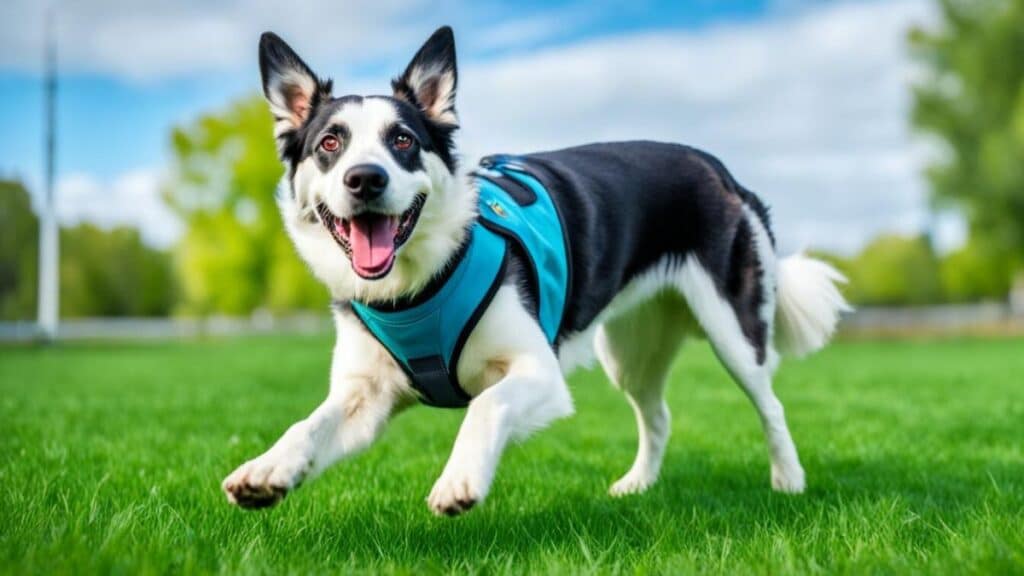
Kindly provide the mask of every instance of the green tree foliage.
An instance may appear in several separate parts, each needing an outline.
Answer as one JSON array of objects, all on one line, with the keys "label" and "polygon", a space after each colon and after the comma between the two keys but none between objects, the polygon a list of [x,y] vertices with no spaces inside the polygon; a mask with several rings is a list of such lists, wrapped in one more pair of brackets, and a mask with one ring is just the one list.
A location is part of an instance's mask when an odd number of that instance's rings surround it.
[{"label": "green tree foliage", "polygon": [[941,257],[936,255],[925,237],[911,237],[895,235],[883,235],[872,241],[858,254],[852,257],[844,257],[827,253],[816,253],[812,256],[829,262],[846,275],[850,282],[841,289],[854,305],[884,305],[895,306],[1005,300],[1010,288],[1012,269],[1009,259],[994,256],[994,251],[973,240],[957,250]]},{"label": "green tree foliage", "polygon": [[935,198],[939,203],[951,203],[963,209],[971,225],[972,234],[985,241],[979,246],[1002,253],[1002,257],[1024,258],[1024,0],[940,0],[942,22],[935,30],[916,29],[911,34],[911,45],[928,70],[925,79],[915,87],[914,123],[923,131],[937,137],[944,145],[944,152],[928,171]]},{"label": "green tree foliage", "polygon": [[175,283],[170,255],[153,249],[144,244],[137,229],[125,227],[104,230],[90,224],[81,224],[74,227],[61,229],[60,286],[61,317],[143,316],[165,316],[171,312],[175,299]]},{"label": "green tree foliage", "polygon": [[[63,318],[107,316],[157,316],[169,314],[174,305],[175,283],[169,254],[152,249],[143,243],[137,230],[133,228],[118,228],[107,230],[84,224],[60,230],[60,313]],[[36,315],[38,244],[38,218],[32,210],[29,193],[18,182],[0,182],[0,320],[34,320]]]},{"label": "green tree foliage", "polygon": [[38,221],[32,210],[29,193],[19,181],[0,181],[0,321],[31,320],[36,316]]},{"label": "green tree foliage", "polygon": [[859,254],[851,259],[829,258],[847,276],[850,282],[843,290],[853,303],[863,305],[922,305],[943,302],[942,282],[940,272],[940,262],[931,248],[930,244],[924,237],[907,237],[895,235],[883,235],[873,241]]},{"label": "green tree foliage", "polygon": [[326,307],[328,294],[313,278],[294,252],[281,223],[274,196],[283,171],[274,146],[271,115],[261,97],[238,102],[218,113],[203,116],[187,126],[176,129],[171,137],[175,156],[171,178],[164,192],[167,202],[186,224],[186,233],[176,251],[176,264],[182,283],[184,312],[200,314],[218,313],[244,314],[263,307],[278,311]]},{"label": "green tree foliage", "polygon": [[1013,268],[1009,259],[998,255],[999,251],[978,245],[981,240],[973,239],[966,245],[944,257],[942,261],[940,270],[944,296],[947,301],[956,302],[987,300],[1004,300],[1010,291]]}]

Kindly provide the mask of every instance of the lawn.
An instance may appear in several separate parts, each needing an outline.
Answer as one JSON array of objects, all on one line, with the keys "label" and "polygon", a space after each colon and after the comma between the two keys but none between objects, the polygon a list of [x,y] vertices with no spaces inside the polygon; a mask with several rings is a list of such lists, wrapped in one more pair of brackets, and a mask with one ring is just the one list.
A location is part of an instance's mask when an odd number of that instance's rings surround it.
[{"label": "lawn", "polygon": [[342,572],[577,573],[1024,573],[1024,341],[846,342],[802,362],[785,360],[776,384],[808,474],[809,491],[792,498],[770,492],[767,456],[755,413],[702,342],[687,344],[675,365],[669,399],[674,414],[673,435],[660,482],[645,495],[612,500],[606,487],[630,465],[635,449],[634,422],[626,403],[598,371],[578,373],[571,381],[579,413],[507,452],[488,502],[463,518],[433,518],[423,501],[445,461],[461,412],[418,408],[398,417],[375,448],[335,468],[267,512],[246,512],[229,506],[218,489],[221,479],[241,462],[265,449],[290,423],[308,413],[325,394],[331,342],[327,337],[284,337],[178,343],[78,344],[49,348],[0,347],[0,573],[338,573]]}]

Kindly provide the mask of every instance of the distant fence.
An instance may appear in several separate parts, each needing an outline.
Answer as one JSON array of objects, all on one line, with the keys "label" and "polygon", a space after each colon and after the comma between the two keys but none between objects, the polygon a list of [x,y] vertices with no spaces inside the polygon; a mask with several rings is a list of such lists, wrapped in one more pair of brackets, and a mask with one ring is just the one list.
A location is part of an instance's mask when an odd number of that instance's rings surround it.
[{"label": "distant fence", "polygon": [[855,313],[844,318],[840,329],[844,334],[857,335],[916,335],[995,334],[1024,334],[1024,311],[1005,303],[985,303],[920,307],[871,307],[859,309]]},{"label": "distant fence", "polygon": [[[96,318],[63,320],[59,326],[56,339],[66,341],[96,339],[126,340],[135,339],[186,339],[207,336],[233,336],[267,334],[309,334],[329,332],[333,326],[330,314],[326,312],[321,314],[307,314],[276,317],[269,315],[255,315],[251,317],[163,318]],[[35,323],[26,322],[22,323],[0,323],[0,341],[18,341],[27,342],[39,340],[41,335]]]},{"label": "distant fence", "polygon": [[[206,336],[233,336],[267,334],[309,334],[329,332],[332,328],[330,313],[306,314],[277,317],[267,314],[258,314],[248,317],[170,318],[107,318],[62,320],[57,335],[58,340],[67,341],[95,339],[125,340],[140,339],[185,339]],[[841,333],[853,336],[904,335],[1007,334],[1024,334],[1024,311],[1012,309],[1008,304],[995,303],[908,308],[867,307],[843,318]],[[34,322],[19,323],[0,323],[0,341],[32,342],[41,336]]]}]

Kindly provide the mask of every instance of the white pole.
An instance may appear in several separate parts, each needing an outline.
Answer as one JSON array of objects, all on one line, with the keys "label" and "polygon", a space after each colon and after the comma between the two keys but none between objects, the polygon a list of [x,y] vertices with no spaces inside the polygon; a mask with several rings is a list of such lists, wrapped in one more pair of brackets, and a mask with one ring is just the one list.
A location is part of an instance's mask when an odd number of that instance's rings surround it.
[{"label": "white pole", "polygon": [[45,149],[45,193],[41,206],[40,214],[38,312],[38,323],[42,338],[52,341],[57,335],[59,316],[59,232],[56,214],[54,182],[55,167],[56,97],[57,84],[56,77],[56,42],[54,32],[54,13],[52,7],[47,13],[46,26],[45,120],[46,124]]}]

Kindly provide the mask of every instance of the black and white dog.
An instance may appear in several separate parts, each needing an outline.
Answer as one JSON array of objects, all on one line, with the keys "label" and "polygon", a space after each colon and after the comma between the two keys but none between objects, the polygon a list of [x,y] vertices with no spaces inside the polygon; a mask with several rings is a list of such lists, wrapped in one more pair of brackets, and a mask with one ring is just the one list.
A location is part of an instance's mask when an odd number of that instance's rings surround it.
[{"label": "black and white dog", "polygon": [[[798,255],[777,260],[766,207],[712,156],[687,146],[646,142],[595,144],[521,157],[546,177],[552,198],[563,216],[573,280],[555,344],[539,328],[530,283],[524,281],[522,254],[513,253],[503,281],[467,339],[457,365],[458,382],[472,398],[449,459],[426,501],[435,514],[458,514],[486,498],[505,445],[574,412],[564,375],[594,354],[636,411],[640,445],[632,468],[609,489],[615,496],[642,492],[658,477],[669,431],[669,412],[663,399],[666,374],[683,338],[696,333],[707,337],[725,367],[750,398],[761,419],[771,458],[771,486],[778,491],[799,493],[806,480],[771,380],[778,361],[776,346],[800,356],[826,345],[846,304],[834,284],[843,278],[826,264]],[[278,150],[287,170],[278,194],[283,220],[298,251],[337,302],[334,313],[338,333],[327,400],[307,418],[296,423],[264,454],[240,466],[222,482],[229,501],[247,508],[267,507],[342,458],[369,446],[394,414],[418,401],[404,369],[354,314],[351,302],[395,305],[414,300],[461,254],[477,212],[477,180],[459,170],[452,137],[459,124],[454,106],[457,78],[452,29],[444,27],[433,34],[394,83],[392,96],[333,96],[331,82],[319,79],[279,37],[267,32],[259,44],[264,91],[274,116]]]}]

